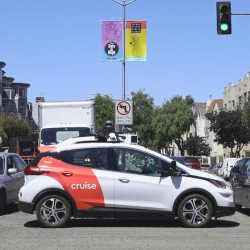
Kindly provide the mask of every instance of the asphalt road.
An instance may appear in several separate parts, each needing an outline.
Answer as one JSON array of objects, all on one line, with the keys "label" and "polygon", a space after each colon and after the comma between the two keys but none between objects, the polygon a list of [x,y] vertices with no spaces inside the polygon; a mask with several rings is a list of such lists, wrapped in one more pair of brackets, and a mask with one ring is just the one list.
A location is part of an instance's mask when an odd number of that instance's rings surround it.
[{"label": "asphalt road", "polygon": [[48,250],[53,249],[68,250],[73,249],[90,250],[94,249],[99,250],[141,250],[182,249],[189,250],[193,249],[204,250],[208,249],[211,250],[220,249],[234,250],[239,249],[241,250],[250,249],[250,236],[249,232],[250,226],[250,209],[243,209],[230,217],[225,217],[211,223],[210,227],[199,229],[182,228],[178,221],[173,220],[161,221],[125,221],[103,220],[72,220],[66,228],[56,229],[51,229],[41,228],[36,220],[35,215],[31,215],[16,211],[16,208],[12,208],[9,213],[0,217],[0,249],[12,250],[16,249],[31,250]]}]

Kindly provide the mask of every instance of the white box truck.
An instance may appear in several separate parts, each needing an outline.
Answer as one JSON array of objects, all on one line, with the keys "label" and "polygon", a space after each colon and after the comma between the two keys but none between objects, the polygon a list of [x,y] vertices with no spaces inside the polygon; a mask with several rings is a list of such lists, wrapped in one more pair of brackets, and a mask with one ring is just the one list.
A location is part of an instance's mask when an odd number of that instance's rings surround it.
[{"label": "white box truck", "polygon": [[82,101],[69,101],[47,102],[37,102],[37,122],[39,130],[39,152],[48,151],[46,150],[41,150],[42,147],[46,148],[57,144],[69,138],[86,136],[95,132],[95,106],[94,100],[86,100]]}]

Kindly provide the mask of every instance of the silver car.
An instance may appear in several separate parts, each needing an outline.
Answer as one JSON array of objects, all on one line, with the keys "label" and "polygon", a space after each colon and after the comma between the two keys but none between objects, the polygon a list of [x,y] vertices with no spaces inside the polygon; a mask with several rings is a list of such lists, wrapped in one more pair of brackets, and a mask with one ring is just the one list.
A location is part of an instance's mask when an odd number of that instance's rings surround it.
[{"label": "silver car", "polygon": [[18,196],[18,192],[21,187],[24,183],[24,171],[26,167],[26,163],[23,161],[21,157],[14,153],[0,152],[0,215],[5,213],[6,209],[7,206],[12,203],[17,202]]}]

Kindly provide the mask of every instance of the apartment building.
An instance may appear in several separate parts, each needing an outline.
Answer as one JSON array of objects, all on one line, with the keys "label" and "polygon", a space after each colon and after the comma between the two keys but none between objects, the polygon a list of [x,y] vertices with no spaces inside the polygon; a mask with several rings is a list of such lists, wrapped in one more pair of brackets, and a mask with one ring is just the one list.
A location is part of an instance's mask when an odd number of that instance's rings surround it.
[{"label": "apartment building", "polygon": [[27,93],[27,89],[30,87],[30,83],[25,83],[15,82],[13,77],[9,77],[5,75],[5,71],[2,69],[7,65],[3,62],[0,62],[0,112],[3,112],[13,114],[18,114],[25,119],[27,119],[29,114],[28,109]]},{"label": "apartment building", "polygon": [[[242,109],[250,96],[250,72],[249,72],[236,84],[230,83],[225,87],[224,92],[224,97],[223,108],[226,110],[234,110],[238,108]],[[248,144],[248,145],[244,147],[241,153],[242,156],[250,156],[250,144]],[[229,150],[224,150],[224,154],[225,156],[229,156]]]},{"label": "apartment building", "polygon": [[240,80],[237,84],[229,83],[228,86],[225,87],[224,92],[224,105],[223,105],[225,110],[234,110],[237,108],[243,108],[244,104],[247,102],[248,98],[250,95],[250,72],[246,74],[243,79]]}]

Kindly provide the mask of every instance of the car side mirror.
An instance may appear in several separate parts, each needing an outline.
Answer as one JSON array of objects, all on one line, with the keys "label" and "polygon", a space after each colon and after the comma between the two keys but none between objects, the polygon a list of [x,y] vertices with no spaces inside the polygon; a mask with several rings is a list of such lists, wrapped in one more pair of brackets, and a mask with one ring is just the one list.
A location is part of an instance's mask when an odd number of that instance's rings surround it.
[{"label": "car side mirror", "polygon": [[172,161],[171,161],[170,165],[172,169],[176,169],[176,161],[174,160]]},{"label": "car side mirror", "polygon": [[162,177],[175,176],[181,176],[182,173],[181,172],[176,166],[176,161],[173,160],[170,164],[170,166],[167,170],[163,170],[161,171]]},{"label": "car side mirror", "polygon": [[9,169],[8,170],[8,174],[11,175],[17,173],[17,169],[15,168],[11,168]]}]

